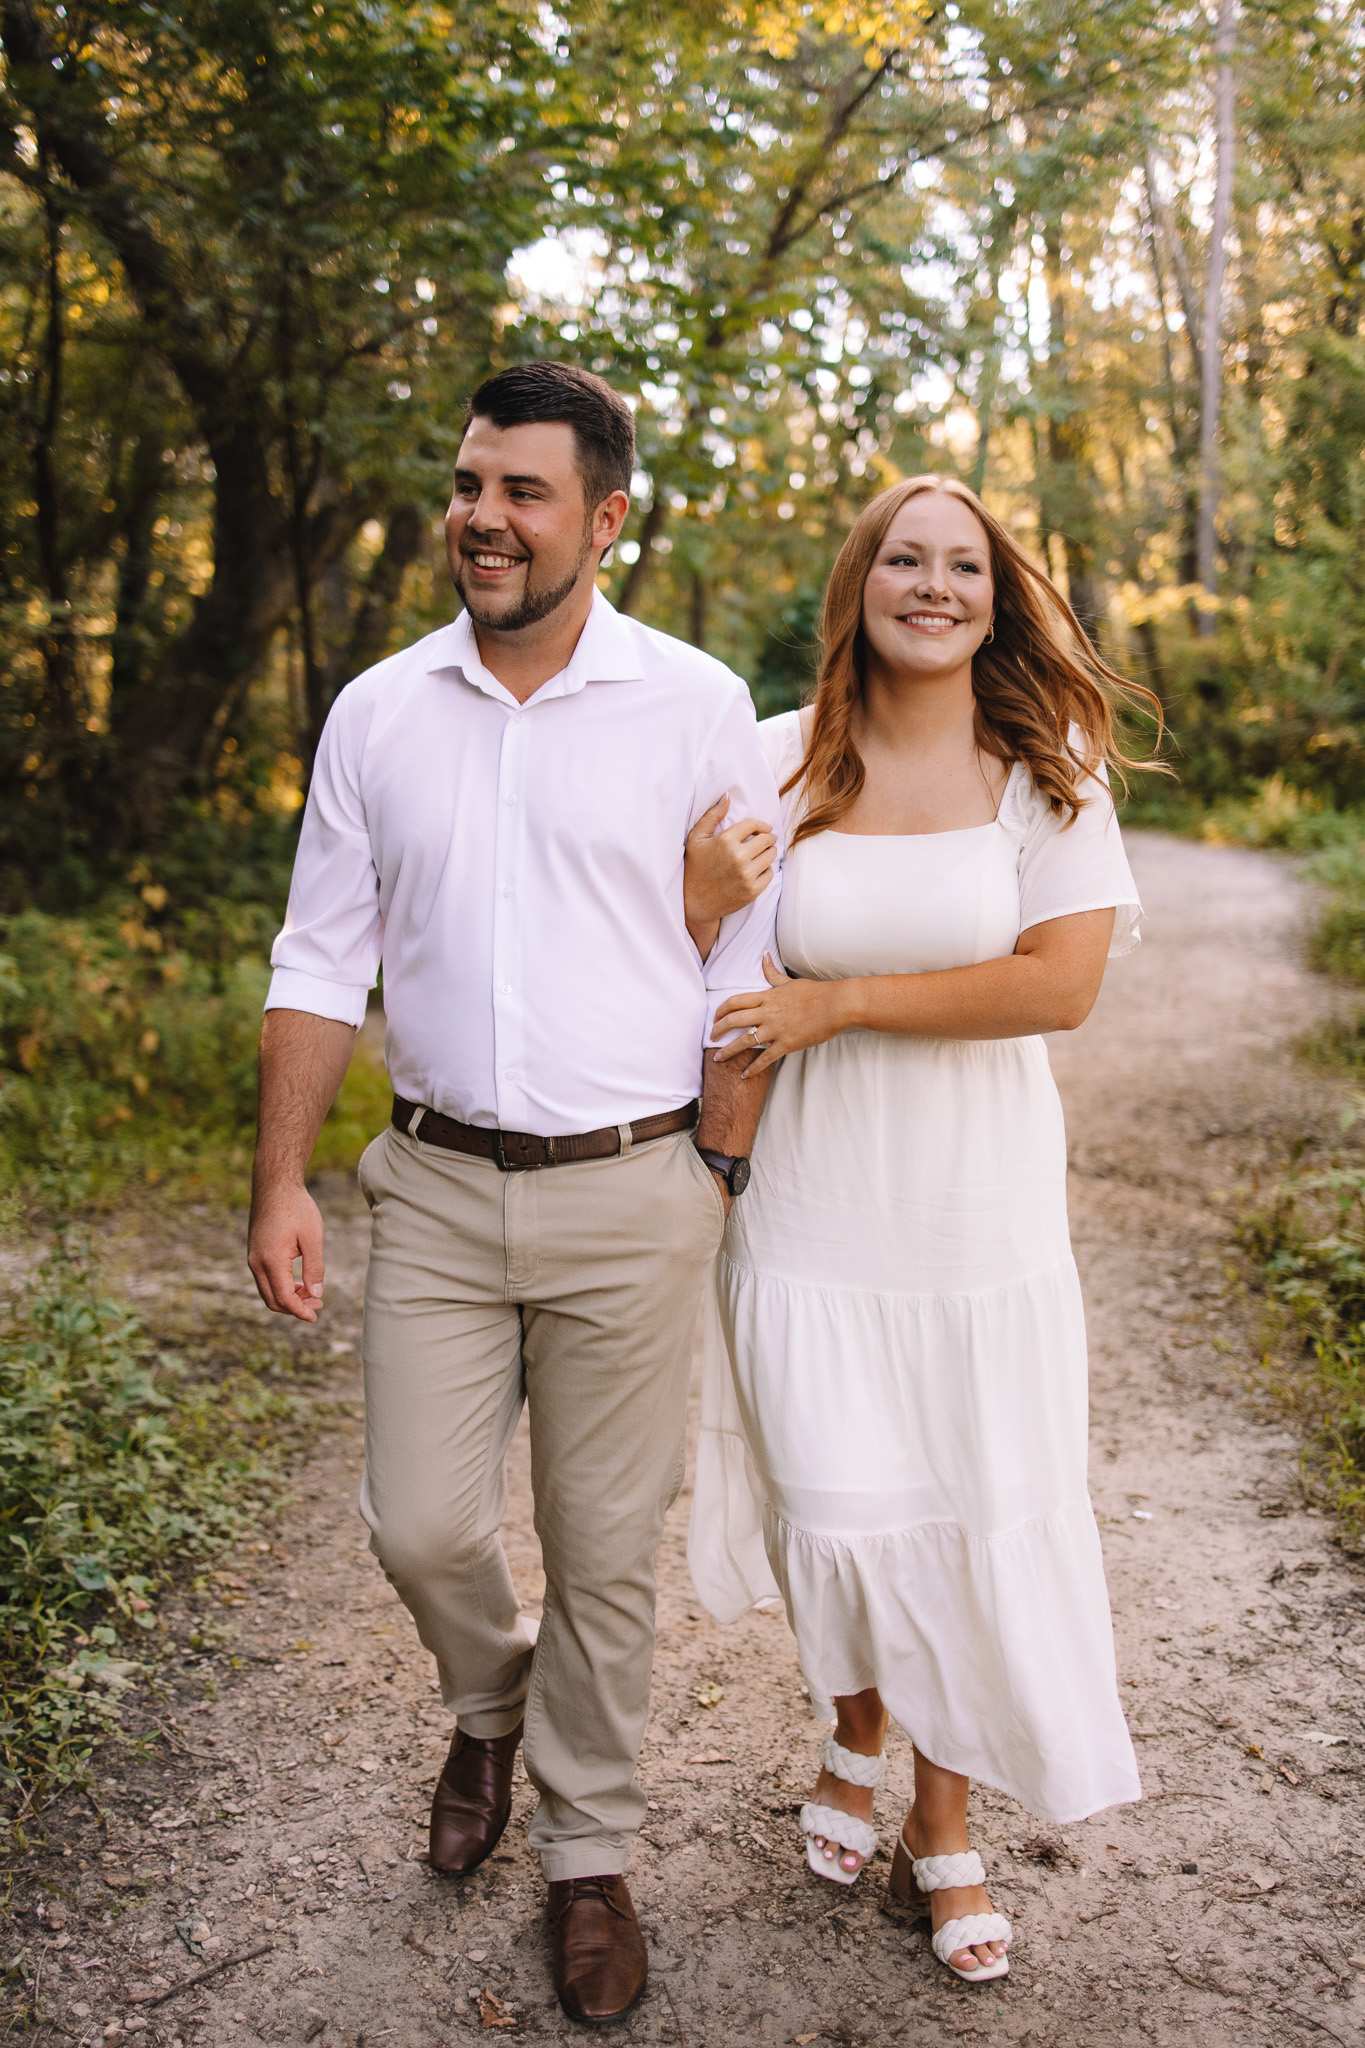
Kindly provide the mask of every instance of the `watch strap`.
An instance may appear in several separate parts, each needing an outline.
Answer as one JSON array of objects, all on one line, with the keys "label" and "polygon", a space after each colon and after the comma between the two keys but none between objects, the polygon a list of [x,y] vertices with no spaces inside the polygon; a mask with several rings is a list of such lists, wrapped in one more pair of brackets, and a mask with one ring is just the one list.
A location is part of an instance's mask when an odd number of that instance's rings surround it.
[{"label": "watch strap", "polygon": [[695,1149],[704,1163],[724,1180],[731,1195],[736,1196],[742,1191],[748,1180],[749,1161],[747,1157],[727,1154],[697,1145]]}]

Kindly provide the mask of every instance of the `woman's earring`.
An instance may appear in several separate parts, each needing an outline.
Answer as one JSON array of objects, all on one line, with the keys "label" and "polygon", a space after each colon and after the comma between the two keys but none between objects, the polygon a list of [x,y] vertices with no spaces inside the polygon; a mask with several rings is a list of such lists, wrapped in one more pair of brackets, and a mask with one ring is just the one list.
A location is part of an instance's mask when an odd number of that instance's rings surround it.
[{"label": "woman's earring", "polygon": [[988,644],[994,641],[995,636],[993,619],[984,638],[984,644]]}]

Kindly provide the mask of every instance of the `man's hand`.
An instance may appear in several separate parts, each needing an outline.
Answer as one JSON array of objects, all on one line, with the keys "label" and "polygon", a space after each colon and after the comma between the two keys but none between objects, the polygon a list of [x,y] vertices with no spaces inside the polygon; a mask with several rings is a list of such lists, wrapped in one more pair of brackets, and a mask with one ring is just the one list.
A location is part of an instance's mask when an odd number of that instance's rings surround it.
[{"label": "man's hand", "polygon": [[[292,1315],[308,1323],[316,1323],[323,1296],[324,1262],[323,1254],[324,1226],[318,1207],[304,1184],[294,1184],[258,1190],[253,1200],[248,1241],[248,1264],[265,1305],[271,1310]],[[301,1259],[301,1280],[293,1279],[293,1261]]]},{"label": "man's hand", "polygon": [[[708,1048],[704,1061],[703,1090],[700,1118],[694,1141],[700,1147],[732,1157],[747,1157],[751,1151],[769,1081],[767,1072],[751,1080],[741,1062],[717,1064]],[[715,1176],[727,1218],[736,1197],[731,1195],[722,1176],[709,1168]],[[750,1061],[749,1074],[757,1062]]]},{"label": "man's hand", "polygon": [[[350,1025],[304,1012],[278,1009],[266,1013],[260,1045],[259,1125],[248,1236],[248,1264],[263,1301],[272,1310],[315,1324],[323,1300],[323,1219],[305,1184],[305,1172],[322,1124],[345,1075],[356,1033]],[[301,1280],[294,1280],[294,1259],[302,1261]]]}]

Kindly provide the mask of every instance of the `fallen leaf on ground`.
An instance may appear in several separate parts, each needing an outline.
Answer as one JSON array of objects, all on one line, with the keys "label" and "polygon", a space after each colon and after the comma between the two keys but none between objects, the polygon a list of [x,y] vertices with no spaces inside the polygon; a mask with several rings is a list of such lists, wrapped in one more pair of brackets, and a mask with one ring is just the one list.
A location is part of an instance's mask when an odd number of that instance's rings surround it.
[{"label": "fallen leaf on ground", "polygon": [[721,1702],[724,1696],[723,1687],[715,1682],[707,1682],[700,1685],[694,1690],[693,1697],[698,1705],[707,1709],[713,1708]]},{"label": "fallen leaf on ground", "polygon": [[504,2028],[517,2026],[520,2020],[485,1986],[478,1995],[478,2008],[481,2028]]},{"label": "fallen leaf on ground", "polygon": [[1282,1880],[1277,1877],[1253,1877],[1250,1882],[1254,1889],[1237,1891],[1222,1891],[1221,1896],[1231,1901],[1243,1902],[1254,1900],[1267,1895],[1281,1884]]}]

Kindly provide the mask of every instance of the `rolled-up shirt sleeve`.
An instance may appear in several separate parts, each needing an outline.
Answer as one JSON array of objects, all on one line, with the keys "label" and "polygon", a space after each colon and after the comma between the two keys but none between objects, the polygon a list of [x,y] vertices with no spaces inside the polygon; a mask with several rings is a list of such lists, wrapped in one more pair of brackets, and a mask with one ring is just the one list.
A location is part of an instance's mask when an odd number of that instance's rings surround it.
[{"label": "rolled-up shirt sleeve", "polygon": [[730,797],[726,826],[752,816],[770,824],[779,837],[778,855],[768,887],[753,903],[722,921],[718,938],[703,968],[707,1000],[705,1043],[721,1043],[734,1033],[715,1038],[715,1010],[732,995],[765,989],[764,952],[776,954],[775,927],[780,888],[781,849],[781,808],[776,781],[761,746],[752,700],[741,685],[712,731],[694,793],[690,827],[714,803],[719,792],[728,789]]},{"label": "rolled-up shirt sleeve", "polygon": [[350,706],[344,691],[328,717],[318,748],[291,883],[285,922],[271,950],[272,978],[264,1007],[296,1009],[359,1027],[364,1020],[369,992],[376,982],[383,941],[379,886],[358,778],[355,734],[351,731]]}]

